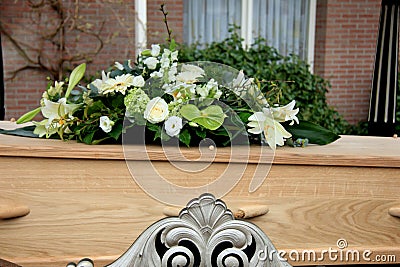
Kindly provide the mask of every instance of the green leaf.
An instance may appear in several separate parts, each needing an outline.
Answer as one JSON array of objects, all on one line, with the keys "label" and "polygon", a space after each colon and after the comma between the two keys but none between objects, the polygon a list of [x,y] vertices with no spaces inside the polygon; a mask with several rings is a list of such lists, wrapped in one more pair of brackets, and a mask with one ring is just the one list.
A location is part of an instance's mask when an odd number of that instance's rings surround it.
[{"label": "green leaf", "polygon": [[207,129],[211,130],[215,130],[219,128],[223,123],[225,118],[225,114],[220,106],[212,105],[201,111],[201,117],[197,118],[194,119],[193,122],[197,123]]},{"label": "green leaf", "polygon": [[91,83],[89,84],[90,92],[89,97],[95,97],[99,95],[99,89]]},{"label": "green leaf", "polygon": [[162,129],[160,135],[161,133],[161,140],[164,141],[168,141],[172,138],[163,130]]},{"label": "green leaf", "polygon": [[92,144],[93,136],[94,138],[95,131],[93,131],[91,132],[82,139],[82,141],[86,144]]},{"label": "green leaf", "polygon": [[159,138],[161,138],[162,127],[158,125],[149,123],[147,124],[146,125],[147,129],[149,129],[149,130],[154,132],[154,136],[153,141],[155,141]]},{"label": "green leaf", "polygon": [[299,138],[307,138],[310,143],[314,144],[323,145],[331,143],[340,138],[340,136],[329,130],[323,127],[313,123],[306,121],[299,121],[301,123],[292,125],[292,126],[284,124],[285,129],[292,134],[292,138],[295,140]]},{"label": "green leaf", "polygon": [[174,39],[171,39],[170,43],[169,48],[171,51],[174,51],[176,47],[176,43]]},{"label": "green leaf", "polygon": [[37,126],[32,125],[31,126],[27,126],[19,128],[13,130],[9,130],[1,129],[0,127],[0,134],[15,135],[15,136],[30,137],[37,137],[39,136],[33,133],[33,132],[36,127]]},{"label": "green leaf", "polygon": [[186,129],[182,130],[179,134],[179,140],[188,147],[190,146],[191,136],[188,130]]},{"label": "green leaf", "polygon": [[207,133],[203,128],[199,127],[198,127],[196,128],[195,129],[196,135],[202,139],[206,138],[207,134]]},{"label": "green leaf", "polygon": [[248,112],[240,112],[238,115],[239,117],[243,123],[248,123],[248,119],[252,114]]},{"label": "green leaf", "polygon": [[67,90],[65,94],[65,98],[68,98],[70,94],[73,89],[79,82],[82,78],[85,72],[86,68],[86,64],[84,63],[83,63],[78,66],[72,71],[70,76]]},{"label": "green leaf", "polygon": [[102,108],[103,109],[107,108],[101,100],[96,100],[92,105],[88,106],[87,112],[87,116],[90,116],[97,112],[101,115]]},{"label": "green leaf", "polygon": [[130,61],[126,60],[123,62],[123,66],[124,68],[127,72],[131,72],[132,70],[129,66],[129,62]]},{"label": "green leaf", "polygon": [[92,145],[96,145],[110,138],[111,137],[106,137],[101,139],[95,140],[93,140],[91,144]]},{"label": "green leaf", "polygon": [[122,107],[124,107],[124,95],[120,94],[120,95],[115,96],[112,100],[111,104],[113,108]]},{"label": "green leaf", "polygon": [[196,123],[200,125],[209,130],[215,130],[219,128],[223,124],[225,117],[225,115],[221,107],[216,105],[212,105],[200,111],[194,104],[188,104],[181,107],[180,112],[183,117],[188,120]]},{"label": "green leaf", "polygon": [[151,55],[151,50],[150,49],[146,49],[142,51],[141,54],[143,56],[150,57]]},{"label": "green leaf", "polygon": [[201,116],[201,112],[200,111],[195,105],[191,104],[186,104],[188,105],[185,105],[180,108],[180,112],[183,117],[189,121],[193,121],[192,120]]},{"label": "green leaf", "polygon": [[18,124],[20,124],[25,123],[30,121],[41,111],[41,107],[39,107],[26,113],[19,118],[16,122]]},{"label": "green leaf", "polygon": [[109,132],[109,135],[117,141],[120,136],[122,132],[123,127],[121,123],[117,123],[119,124],[114,125],[111,132]]}]

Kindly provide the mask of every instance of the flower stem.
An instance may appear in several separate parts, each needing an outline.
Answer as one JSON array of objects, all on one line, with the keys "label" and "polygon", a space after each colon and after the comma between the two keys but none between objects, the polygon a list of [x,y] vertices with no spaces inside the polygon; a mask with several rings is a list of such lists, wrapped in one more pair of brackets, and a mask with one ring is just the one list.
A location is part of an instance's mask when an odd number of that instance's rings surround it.
[{"label": "flower stem", "polygon": [[165,6],[165,1],[162,5],[161,3],[160,10],[163,14],[164,18],[163,20],[165,24],[167,30],[168,36],[169,37],[165,40],[169,43],[171,42],[172,38],[172,30],[170,30],[168,23],[167,17],[168,13],[164,8]]}]

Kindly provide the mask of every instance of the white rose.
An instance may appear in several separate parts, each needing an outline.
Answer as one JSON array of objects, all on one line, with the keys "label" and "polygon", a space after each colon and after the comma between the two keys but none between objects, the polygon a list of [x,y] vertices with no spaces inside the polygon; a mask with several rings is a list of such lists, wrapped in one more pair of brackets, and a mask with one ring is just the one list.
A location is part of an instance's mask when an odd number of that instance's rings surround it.
[{"label": "white rose", "polygon": [[151,123],[158,123],[165,120],[169,113],[168,106],[168,105],[165,101],[165,100],[160,97],[155,97],[149,101],[144,112],[144,118],[150,122]]},{"label": "white rose", "polygon": [[149,57],[144,60],[144,64],[146,64],[148,68],[152,70],[155,69],[156,69],[157,65],[159,62],[159,60],[154,57]]},{"label": "white rose", "polygon": [[154,57],[158,56],[160,52],[160,48],[161,49],[159,45],[158,44],[154,44],[150,47],[152,48],[151,51],[151,55]]},{"label": "white rose", "polygon": [[164,125],[166,133],[170,136],[173,137],[178,135],[183,126],[182,125],[182,118],[175,116],[170,116],[166,121]]},{"label": "white rose", "polygon": [[114,122],[110,120],[107,116],[101,116],[100,119],[100,124],[99,126],[104,132],[109,133],[112,129],[113,124],[114,126]]},{"label": "white rose", "polygon": [[145,85],[145,81],[143,77],[140,74],[139,76],[135,76],[133,79],[133,86],[138,87],[143,87]]}]

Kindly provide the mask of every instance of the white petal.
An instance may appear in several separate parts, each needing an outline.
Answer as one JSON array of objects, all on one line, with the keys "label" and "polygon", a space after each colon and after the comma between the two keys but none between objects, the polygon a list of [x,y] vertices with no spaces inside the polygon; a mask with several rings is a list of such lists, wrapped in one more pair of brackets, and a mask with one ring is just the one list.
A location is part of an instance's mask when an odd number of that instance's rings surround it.
[{"label": "white petal", "polygon": [[262,129],[260,128],[251,128],[253,129],[248,129],[248,132],[254,134],[258,134],[262,133]]},{"label": "white petal", "polygon": [[251,115],[248,119],[250,121],[257,121],[261,122],[266,120],[266,115],[262,112],[255,112],[255,113]]}]

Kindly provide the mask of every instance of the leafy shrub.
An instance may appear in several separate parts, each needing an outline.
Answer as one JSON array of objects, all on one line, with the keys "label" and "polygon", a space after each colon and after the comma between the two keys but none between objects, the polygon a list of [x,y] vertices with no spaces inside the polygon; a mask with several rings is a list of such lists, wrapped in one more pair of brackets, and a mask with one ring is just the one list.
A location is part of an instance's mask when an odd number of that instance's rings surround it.
[{"label": "leafy shrub", "polygon": [[[220,42],[215,42],[206,45],[194,44],[189,46],[180,44],[179,51],[180,62],[203,61],[212,61],[228,65],[237,69],[243,70],[246,75],[258,79],[261,84],[262,91],[267,97],[271,95],[278,99],[273,99],[275,103],[286,104],[295,98],[296,102],[296,106],[300,108],[299,119],[306,120],[320,125],[338,134],[345,134],[350,132],[352,127],[340,114],[331,107],[327,105],[326,98],[326,94],[330,86],[329,82],[325,80],[321,77],[310,72],[308,64],[295,55],[284,56],[278,53],[276,49],[268,46],[266,40],[261,38],[257,39],[248,49],[244,49],[242,45],[242,40],[237,32],[237,28],[231,28],[229,37]],[[275,94],[270,93],[276,91],[278,87],[280,91]]]}]

